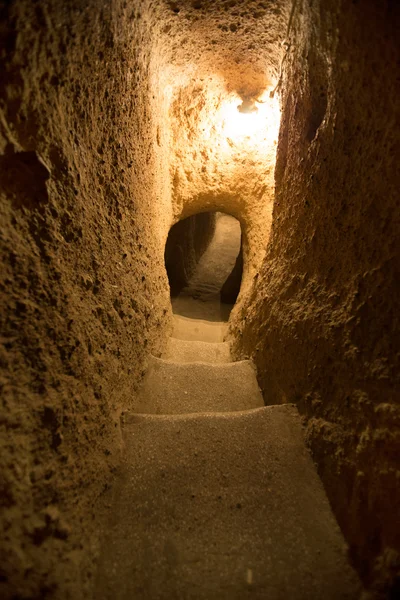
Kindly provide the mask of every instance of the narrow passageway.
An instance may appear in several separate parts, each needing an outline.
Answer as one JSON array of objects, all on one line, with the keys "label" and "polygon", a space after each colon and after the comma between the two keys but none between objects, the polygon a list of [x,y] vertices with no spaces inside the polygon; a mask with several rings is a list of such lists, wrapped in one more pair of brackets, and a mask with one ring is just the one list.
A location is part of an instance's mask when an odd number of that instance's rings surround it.
[{"label": "narrow passageway", "polygon": [[214,233],[187,284],[172,301],[174,311],[172,335],[161,358],[152,356],[135,404],[122,420],[125,452],[122,470],[116,485],[110,528],[105,531],[96,585],[96,597],[100,600],[159,599],[184,598],[198,600],[241,600],[245,597],[303,600],[322,600],[355,599],[359,589],[359,582],[343,551],[344,541],[304,443],[300,418],[295,406],[265,406],[257,381],[255,365],[249,360],[233,361],[229,341],[224,341],[228,324],[221,319],[220,290],[233,269],[240,249],[240,224],[230,216],[217,214]]},{"label": "narrow passageway", "polygon": [[[134,409],[125,415],[123,431],[125,450],[123,465],[116,487],[110,529],[105,532],[96,585],[96,597],[100,600],[159,599],[184,598],[198,600],[242,600],[246,597],[300,600],[322,600],[355,599],[359,590],[358,580],[343,551],[344,542],[304,442],[300,418],[293,405],[265,407],[257,382],[254,364],[247,360],[232,362],[229,342],[222,342],[227,324],[174,315],[174,332],[162,358],[152,358]],[[210,286],[204,286],[202,276],[212,279],[209,265],[204,264],[189,289],[209,293]],[[187,302],[195,301],[188,293]]]},{"label": "narrow passageway", "polygon": [[233,305],[221,302],[221,291],[224,284],[232,272],[240,251],[241,241],[241,229],[239,221],[230,215],[216,212],[215,219],[215,229],[211,241],[198,262],[190,279],[185,287],[175,296],[171,298],[173,313],[181,316],[212,321],[227,321]]},{"label": "narrow passageway", "polygon": [[397,600],[400,596],[399,353],[399,184],[395,158],[399,142],[400,1],[385,0],[147,0],[0,0],[0,600],[342,600]]}]

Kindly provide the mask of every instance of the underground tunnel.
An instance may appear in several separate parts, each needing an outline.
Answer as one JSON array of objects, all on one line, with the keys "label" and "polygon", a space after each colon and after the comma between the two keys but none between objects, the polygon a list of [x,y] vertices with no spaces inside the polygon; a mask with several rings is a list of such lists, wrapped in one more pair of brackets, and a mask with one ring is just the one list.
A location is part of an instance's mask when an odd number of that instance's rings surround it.
[{"label": "underground tunnel", "polygon": [[[4,600],[142,598],[330,598],[395,599],[400,595],[399,358],[399,202],[399,3],[392,0],[199,0],[69,0],[0,0],[0,243],[1,247],[0,420],[0,595]],[[210,258],[224,219],[237,231],[225,274],[210,286],[198,273],[218,274]],[[215,255],[222,264],[226,245],[216,246]]]},{"label": "underground tunnel", "polygon": [[165,252],[165,264],[170,287],[173,313],[188,317],[214,321],[228,321],[230,312],[239,295],[243,272],[243,260],[241,226],[238,220],[227,214],[215,212],[194,215],[176,223],[171,229],[168,235]]}]

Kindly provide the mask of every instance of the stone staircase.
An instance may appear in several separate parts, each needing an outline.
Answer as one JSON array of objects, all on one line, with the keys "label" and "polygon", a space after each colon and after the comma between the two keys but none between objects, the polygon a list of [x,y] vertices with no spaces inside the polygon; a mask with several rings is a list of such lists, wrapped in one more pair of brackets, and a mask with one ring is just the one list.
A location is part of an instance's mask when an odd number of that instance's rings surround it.
[{"label": "stone staircase", "polygon": [[265,406],[257,383],[255,370],[250,361],[231,362],[229,343],[223,342],[226,325],[175,316],[174,332],[162,359],[152,358],[135,409],[125,416],[123,429],[125,453],[122,469],[115,487],[111,522],[104,534],[95,591],[96,600],[166,599],[241,600],[248,598],[275,600],[331,600],[360,598],[359,581],[347,561],[344,541],[303,440],[301,421],[293,405]]}]

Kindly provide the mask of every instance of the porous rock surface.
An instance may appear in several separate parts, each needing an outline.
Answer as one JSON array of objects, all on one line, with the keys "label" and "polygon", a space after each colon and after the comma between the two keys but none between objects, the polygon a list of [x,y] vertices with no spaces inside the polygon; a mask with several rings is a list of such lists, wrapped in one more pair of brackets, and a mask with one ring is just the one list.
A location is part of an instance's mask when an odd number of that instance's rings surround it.
[{"label": "porous rock surface", "polygon": [[[230,61],[231,78],[215,73],[215,41],[224,53],[241,38],[240,55],[250,42],[255,23],[264,40],[267,21],[275,14],[278,24],[285,18],[281,10],[269,2],[268,11],[258,10],[256,1],[238,15],[231,3],[193,5],[189,3],[145,2],[58,0],[31,1],[0,2],[0,48],[2,65],[0,95],[1,270],[1,383],[2,387],[1,484],[1,597],[87,598],[96,546],[95,519],[101,498],[118,461],[120,444],[119,413],[133,399],[149,354],[161,351],[169,324],[170,308],[168,282],[164,267],[164,248],[170,226],[184,215],[183,200],[189,198],[204,173],[219,185],[207,166],[208,148],[203,137],[196,141],[198,159],[191,153],[187,162],[196,179],[191,185],[185,173],[183,193],[174,174],[186,165],[181,147],[187,133],[179,130],[189,117],[178,104],[183,81],[176,74],[189,57],[201,60],[194,77],[182,74],[187,81],[183,96],[193,95],[191,135],[196,135],[201,118],[208,118],[202,101],[211,102],[214,88],[225,97],[245,81],[248,93],[257,94],[266,81],[264,63],[249,67]],[[253,188],[259,200],[267,196],[266,213],[270,222],[272,179],[265,189],[255,166]],[[215,202],[200,201],[186,213],[228,207],[232,190],[221,199],[222,187]],[[280,50],[278,26],[265,37]],[[252,21],[245,36],[237,33],[250,14]],[[257,164],[272,173],[274,145],[268,165]],[[204,80],[207,73],[212,75],[211,86]],[[240,150],[229,148],[239,161]],[[258,50],[252,49],[253,64]],[[259,226],[257,236],[265,235]]]},{"label": "porous rock surface", "polygon": [[119,414],[130,401],[144,369],[147,353],[160,351],[164,332],[168,328],[170,309],[167,279],[163,263],[162,219],[155,199],[160,190],[155,173],[163,175],[157,157],[155,112],[151,110],[148,76],[151,48],[149,26],[139,19],[138,3],[79,1],[65,2],[54,0],[39,2],[0,2],[0,52],[1,56],[0,117],[1,334],[0,365],[1,402],[0,495],[0,598],[87,598],[96,546],[94,504],[99,502],[119,459],[120,437]]},{"label": "porous rock surface", "polygon": [[[212,210],[226,211],[240,219],[243,236],[243,287],[230,323],[236,355],[253,356],[267,403],[295,402],[307,419],[307,436],[329,497],[362,578],[380,598],[398,593],[400,533],[392,508],[400,503],[398,464],[398,332],[395,298],[398,287],[398,173],[394,157],[398,144],[396,117],[399,6],[394,1],[307,0],[189,1],[57,0],[0,2],[1,355],[1,520],[0,595],[5,598],[90,598],[90,579],[97,550],[96,519],[120,456],[119,414],[133,401],[149,355],[161,353],[170,324],[169,288],[163,260],[169,228],[181,218]],[[270,117],[254,149],[227,136],[219,113],[226,103],[267,99]],[[275,165],[279,107],[282,111],[276,170]]]},{"label": "porous rock surface", "polygon": [[234,348],[242,355],[252,357],[257,366],[260,384],[267,404],[295,402],[307,420],[307,438],[333,508],[348,541],[352,557],[367,586],[381,599],[398,596],[400,576],[400,531],[396,518],[396,507],[400,506],[399,331],[398,304],[399,290],[399,173],[395,157],[399,150],[398,116],[400,91],[395,66],[399,58],[398,30],[400,21],[398,3],[374,2],[344,2],[298,3],[293,18],[282,88],[282,118],[276,165],[276,196],[270,245],[253,289],[234,318]]},{"label": "porous rock surface", "polygon": [[[243,290],[251,283],[252,277],[260,265],[263,255],[260,251],[266,244],[270,231],[274,191],[274,170],[279,122],[279,102],[277,96],[269,97],[278,80],[280,63],[290,9],[287,1],[269,2],[250,1],[243,3],[230,0],[219,2],[208,0],[199,3],[186,0],[180,2],[156,3],[155,16],[162,25],[159,30],[157,46],[157,74],[159,86],[165,91],[159,107],[165,118],[160,137],[168,150],[168,157],[173,215],[175,221],[206,210],[228,212],[241,222],[244,249]],[[237,136],[226,132],[225,110],[230,107],[236,110],[243,100],[260,99],[268,117],[252,137]]]}]

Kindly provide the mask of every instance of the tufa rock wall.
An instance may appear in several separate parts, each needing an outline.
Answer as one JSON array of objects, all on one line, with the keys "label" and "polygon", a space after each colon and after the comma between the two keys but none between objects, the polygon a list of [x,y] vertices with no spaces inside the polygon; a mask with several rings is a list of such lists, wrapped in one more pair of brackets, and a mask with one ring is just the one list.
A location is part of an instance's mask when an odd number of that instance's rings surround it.
[{"label": "tufa rock wall", "polygon": [[1,294],[0,375],[1,397],[0,438],[0,554],[0,596],[4,598],[88,598],[92,561],[96,554],[96,515],[118,460],[120,444],[119,415],[132,401],[149,352],[157,353],[167,324],[170,308],[162,245],[170,219],[156,175],[163,172],[157,147],[149,74],[151,46],[151,17],[143,3],[79,1],[46,0],[42,2],[0,2],[1,85],[0,90],[0,282]]},{"label": "tufa rock wall", "polygon": [[[269,234],[274,194],[274,172],[280,111],[277,97],[271,99],[268,92],[275,87],[290,10],[290,2],[286,0],[249,0],[245,2],[204,0],[195,3],[190,0],[180,0],[176,2],[156,2],[154,10],[160,25],[157,36],[157,51],[159,67],[158,86],[164,91],[163,126],[169,164],[169,180],[174,222],[207,211],[221,211],[236,217],[241,223],[243,235],[243,290],[249,286],[255,272],[259,269]],[[236,108],[249,99],[260,99],[259,109],[267,126],[237,135],[234,124],[239,114]]]},{"label": "tufa rock wall", "polygon": [[276,166],[276,191],[271,238],[264,263],[247,302],[234,323],[237,353],[253,356],[267,404],[295,402],[306,419],[306,436],[334,510],[350,546],[350,554],[366,585],[380,598],[395,598],[400,590],[400,527],[393,510],[400,505],[400,475],[398,458],[400,454],[399,357],[399,212],[398,193],[400,181],[396,155],[399,151],[398,115],[399,111],[398,57],[399,6],[393,2],[352,2],[345,0],[341,2],[305,2],[295,5],[282,86],[282,118]]}]

